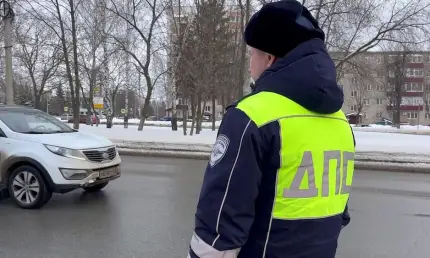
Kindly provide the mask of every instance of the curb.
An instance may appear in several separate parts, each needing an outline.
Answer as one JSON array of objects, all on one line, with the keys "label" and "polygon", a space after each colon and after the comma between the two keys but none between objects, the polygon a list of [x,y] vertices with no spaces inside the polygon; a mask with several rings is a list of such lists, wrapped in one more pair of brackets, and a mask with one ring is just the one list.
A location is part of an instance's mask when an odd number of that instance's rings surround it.
[{"label": "curb", "polygon": [[[361,154],[357,153],[357,158],[355,162],[355,168],[362,170],[372,170],[392,172],[402,172],[413,173],[430,174],[430,160],[424,162],[400,160],[395,161],[393,160],[381,160],[382,154],[378,160],[378,157],[369,160],[368,154]],[[156,150],[152,149],[134,149],[118,147],[118,151],[120,155],[153,157],[187,159],[204,160],[208,160],[211,152],[205,151],[159,149]]]}]

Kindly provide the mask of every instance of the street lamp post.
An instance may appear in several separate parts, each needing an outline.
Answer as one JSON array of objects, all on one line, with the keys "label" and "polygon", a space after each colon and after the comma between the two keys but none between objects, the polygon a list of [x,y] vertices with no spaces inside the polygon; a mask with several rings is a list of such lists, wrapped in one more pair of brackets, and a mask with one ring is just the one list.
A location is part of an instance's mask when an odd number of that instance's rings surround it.
[{"label": "street lamp post", "polygon": [[4,24],[4,37],[5,59],[6,71],[5,75],[6,83],[6,104],[10,105],[14,105],[13,82],[12,59],[12,22],[14,17],[14,13],[8,1],[0,1],[0,16],[3,20]]}]

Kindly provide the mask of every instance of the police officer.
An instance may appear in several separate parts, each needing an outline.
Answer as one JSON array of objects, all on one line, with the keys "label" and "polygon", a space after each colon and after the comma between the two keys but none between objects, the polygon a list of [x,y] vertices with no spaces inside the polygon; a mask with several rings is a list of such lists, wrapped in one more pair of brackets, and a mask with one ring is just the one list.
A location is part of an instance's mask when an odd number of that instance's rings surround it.
[{"label": "police officer", "polygon": [[264,5],[250,20],[243,35],[250,50],[250,71],[255,83],[253,92],[228,108],[223,120],[207,167],[195,217],[195,227],[190,246],[188,257],[213,258],[334,258],[341,229],[350,221],[346,209],[353,177],[355,141],[347,119],[341,109],[343,102],[343,92],[336,82],[335,66],[324,45],[325,35],[308,10],[295,0],[285,0]]}]

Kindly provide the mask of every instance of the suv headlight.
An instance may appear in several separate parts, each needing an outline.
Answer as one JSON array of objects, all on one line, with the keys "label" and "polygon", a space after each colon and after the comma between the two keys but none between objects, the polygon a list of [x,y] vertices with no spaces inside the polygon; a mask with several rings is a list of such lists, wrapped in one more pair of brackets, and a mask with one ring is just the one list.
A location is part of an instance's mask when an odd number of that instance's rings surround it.
[{"label": "suv headlight", "polygon": [[82,160],[86,160],[86,158],[80,151],[72,149],[61,147],[49,145],[45,145],[46,148],[53,153],[58,155],[61,156],[75,159]]}]

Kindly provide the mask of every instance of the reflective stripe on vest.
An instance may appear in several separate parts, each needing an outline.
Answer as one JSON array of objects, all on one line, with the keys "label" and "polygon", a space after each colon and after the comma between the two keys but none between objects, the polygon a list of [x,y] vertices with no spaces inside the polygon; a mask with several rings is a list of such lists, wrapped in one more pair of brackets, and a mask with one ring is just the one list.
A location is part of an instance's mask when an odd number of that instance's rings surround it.
[{"label": "reflective stripe on vest", "polygon": [[274,218],[287,220],[321,218],[333,216],[343,212],[349,197],[349,192],[353,177],[354,167],[354,145],[350,126],[343,112],[341,111],[328,115],[323,115],[309,111],[291,100],[275,93],[265,92],[260,92],[241,101],[236,107],[244,112],[260,127],[277,120],[280,126],[281,154],[281,165],[277,173],[276,194],[272,214]]}]

